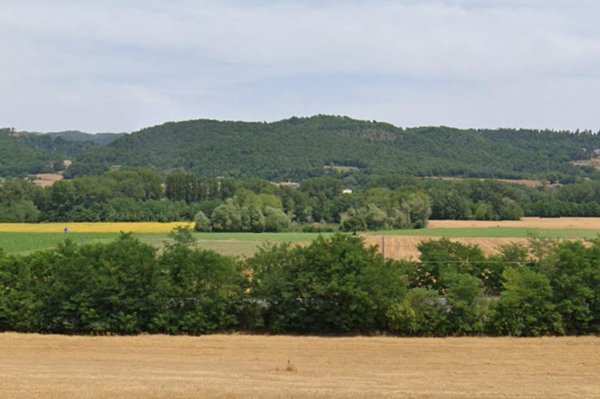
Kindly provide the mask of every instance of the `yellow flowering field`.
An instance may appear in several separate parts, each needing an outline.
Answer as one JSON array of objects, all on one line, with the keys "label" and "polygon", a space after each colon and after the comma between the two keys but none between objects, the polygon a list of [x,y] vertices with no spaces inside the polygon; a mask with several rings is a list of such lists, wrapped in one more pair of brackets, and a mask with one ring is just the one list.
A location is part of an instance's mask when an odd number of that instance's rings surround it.
[{"label": "yellow flowering field", "polygon": [[64,223],[44,223],[40,224],[16,223],[0,223],[0,233],[63,233],[65,228],[74,233],[117,233],[121,232],[144,233],[166,233],[170,232],[177,227],[188,227],[193,228],[193,223],[189,222],[173,222],[169,223],[147,222],[118,222],[112,223],[108,222],[104,223],[74,223],[66,222]]}]

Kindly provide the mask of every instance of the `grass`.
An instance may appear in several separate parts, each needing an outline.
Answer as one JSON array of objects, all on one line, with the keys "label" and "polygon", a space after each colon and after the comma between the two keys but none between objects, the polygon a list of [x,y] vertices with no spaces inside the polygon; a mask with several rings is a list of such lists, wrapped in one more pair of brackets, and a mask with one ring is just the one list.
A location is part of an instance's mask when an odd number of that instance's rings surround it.
[{"label": "grass", "polygon": [[[77,243],[108,242],[118,237],[118,228],[124,227],[122,223],[114,223],[119,227],[109,227],[102,222],[97,229],[110,231],[84,233],[74,232],[67,234],[60,232],[44,232],[48,225],[27,225],[31,231],[37,226],[42,232],[6,232],[5,225],[0,225],[0,247],[10,254],[25,254],[38,250],[50,249],[69,238]],[[527,238],[533,235],[551,238],[591,238],[598,237],[599,231],[570,229],[565,230],[527,229],[521,228],[495,227],[493,228],[434,228],[415,230],[396,230],[369,232],[365,235],[380,236],[427,237],[502,238]],[[260,245],[268,242],[275,243],[288,242],[294,244],[307,243],[318,237],[318,233],[194,233],[198,247],[212,250],[226,255],[251,257]],[[156,226],[140,226],[143,224],[135,223],[138,232],[134,232],[134,236],[146,243],[158,247],[163,246],[165,242],[169,242],[168,234],[170,230],[164,231],[169,224],[156,223],[163,232],[145,232]],[[60,226],[69,226],[82,224],[60,224]],[[88,230],[94,223],[86,223]],[[324,233],[325,237],[332,233]]]},{"label": "grass", "polygon": [[[21,254],[30,252],[36,250],[42,250],[54,248],[60,243],[66,240],[67,235],[60,233],[0,233],[0,247],[10,254]],[[99,242],[107,242],[117,237],[119,234],[93,233],[73,233],[68,235],[68,238],[78,243]]]},{"label": "grass", "polygon": [[[267,242],[276,243],[286,242],[293,243],[302,243],[309,242],[318,237],[319,233],[263,233],[259,234],[249,233],[194,233],[198,247],[215,251],[226,255],[237,256],[250,256],[254,254],[259,246]],[[119,233],[37,233],[0,232],[0,247],[10,254],[26,254],[38,250],[51,249],[68,239],[81,244],[87,243],[110,242],[118,237]],[[171,241],[167,233],[134,233],[135,237],[148,244],[158,247],[163,246],[165,242]]]}]

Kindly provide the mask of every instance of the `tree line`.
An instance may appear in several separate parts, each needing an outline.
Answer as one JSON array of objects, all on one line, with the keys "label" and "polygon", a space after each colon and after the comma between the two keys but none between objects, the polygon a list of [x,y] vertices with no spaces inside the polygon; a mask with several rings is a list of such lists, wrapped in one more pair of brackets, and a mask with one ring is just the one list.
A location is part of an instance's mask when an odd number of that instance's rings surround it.
[{"label": "tree line", "polygon": [[127,234],[110,243],[76,244],[67,240],[55,249],[19,256],[10,256],[0,252],[0,331],[76,334],[127,334],[154,333],[198,335],[217,332],[240,331],[261,333],[342,335],[349,334],[389,334],[405,336],[440,336],[459,335],[526,336],[600,334],[600,241],[570,242],[532,241],[530,249],[514,245],[507,246],[496,256],[485,256],[480,248],[443,240],[426,242],[420,245],[421,256],[418,261],[397,261],[386,259],[374,248],[368,248],[355,236],[338,234],[328,238],[320,237],[307,246],[275,245],[262,247],[255,256],[244,261],[197,248],[190,230],[180,229],[172,234],[174,239],[159,251]]},{"label": "tree line", "polygon": [[176,171],[164,176],[148,169],[123,169],[110,171],[100,176],[88,176],[60,181],[47,188],[38,187],[25,179],[13,179],[0,182],[0,222],[74,222],[195,221],[199,231],[243,231],[334,230],[351,231],[420,228],[426,226],[429,219],[516,220],[524,216],[554,217],[563,216],[600,216],[600,181],[579,179],[560,185],[549,185],[533,188],[498,181],[473,179],[450,181],[439,179],[409,177],[396,175],[371,176],[350,174],[315,177],[301,181],[298,187],[280,185],[258,178],[239,179],[202,177],[188,172]]}]

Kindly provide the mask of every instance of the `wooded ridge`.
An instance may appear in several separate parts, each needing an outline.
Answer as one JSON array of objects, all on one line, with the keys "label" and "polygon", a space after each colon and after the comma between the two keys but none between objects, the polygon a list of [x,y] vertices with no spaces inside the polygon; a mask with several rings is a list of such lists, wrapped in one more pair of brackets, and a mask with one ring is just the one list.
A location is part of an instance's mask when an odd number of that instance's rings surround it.
[{"label": "wooded ridge", "polygon": [[112,142],[108,136],[84,136],[74,133],[37,135],[15,132],[9,129],[0,130],[0,176],[14,176],[49,171],[59,158],[73,159],[73,165],[66,173],[67,177],[103,173],[113,167],[149,167],[161,172],[183,169],[203,176],[258,177],[273,180],[299,180],[332,172],[377,174],[390,173],[418,176],[449,176],[511,178],[540,177],[557,174],[582,176],[592,174],[594,169],[575,166],[569,162],[592,158],[600,147],[600,137],[591,131],[581,132],[500,129],[494,130],[460,129],[445,127],[400,128],[387,123],[355,120],[347,117],[321,115],[307,118],[292,118],[272,123],[199,120],[166,123],[129,134],[115,136]]}]

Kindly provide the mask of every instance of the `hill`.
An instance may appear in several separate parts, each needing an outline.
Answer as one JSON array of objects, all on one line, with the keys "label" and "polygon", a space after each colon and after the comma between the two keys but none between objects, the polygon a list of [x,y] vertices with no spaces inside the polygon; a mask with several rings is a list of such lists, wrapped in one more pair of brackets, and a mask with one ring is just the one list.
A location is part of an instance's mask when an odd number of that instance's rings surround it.
[{"label": "hill", "polygon": [[328,116],[316,116],[308,118],[295,118],[269,123],[199,120],[166,123],[117,138],[107,145],[94,147],[82,154],[71,170],[72,175],[101,173],[113,166],[152,167],[162,171],[177,169],[189,170],[201,175],[242,177],[255,176],[274,180],[297,179],[323,174],[330,165],[351,172],[357,169],[366,173],[397,173],[420,176],[453,176],[511,178],[538,177],[558,173],[572,175],[590,172],[569,163],[575,160],[588,159],[596,148],[600,148],[600,138],[597,134],[528,130],[466,130],[443,127],[424,127],[403,129],[386,123],[354,120],[346,117]]},{"label": "hill", "polygon": [[50,162],[50,157],[43,153],[32,149],[16,137],[12,131],[8,129],[0,129],[0,176],[19,176],[26,173],[40,173],[49,169],[48,163]]},{"label": "hill", "polygon": [[32,174],[49,172],[63,167],[63,160],[77,158],[94,147],[107,144],[121,135],[104,134],[96,135],[73,131],[43,134],[27,132],[17,132],[12,129],[0,129],[0,177],[22,176]]},{"label": "hill", "polygon": [[92,134],[79,131],[63,131],[61,132],[57,132],[45,133],[44,135],[54,138],[60,137],[66,141],[83,142],[91,142],[99,144],[107,144],[117,139],[126,133],[100,133]]}]

